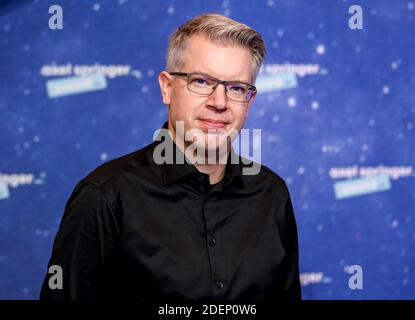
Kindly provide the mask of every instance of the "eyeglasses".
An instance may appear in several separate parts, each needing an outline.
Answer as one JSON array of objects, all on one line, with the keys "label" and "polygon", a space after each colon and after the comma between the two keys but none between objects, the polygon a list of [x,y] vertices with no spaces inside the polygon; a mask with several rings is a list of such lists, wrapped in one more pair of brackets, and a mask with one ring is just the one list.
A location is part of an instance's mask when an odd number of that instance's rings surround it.
[{"label": "eyeglasses", "polygon": [[223,84],[225,88],[225,94],[228,99],[233,101],[240,102],[248,102],[256,91],[256,87],[250,84],[242,82],[234,81],[226,81],[220,80],[210,76],[204,74],[194,73],[172,72],[169,75],[187,77],[187,87],[189,91],[202,95],[207,96],[211,95],[219,84]]}]

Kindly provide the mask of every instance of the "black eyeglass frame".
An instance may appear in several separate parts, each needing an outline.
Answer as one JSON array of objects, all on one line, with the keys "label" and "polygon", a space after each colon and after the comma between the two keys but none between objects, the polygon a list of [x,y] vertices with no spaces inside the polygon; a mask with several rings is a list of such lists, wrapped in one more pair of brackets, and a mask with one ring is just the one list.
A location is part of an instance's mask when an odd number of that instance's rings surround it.
[{"label": "black eyeglass frame", "polygon": [[[223,84],[225,88],[225,94],[227,99],[237,102],[249,102],[254,94],[257,92],[257,88],[251,84],[249,83],[238,81],[230,81],[220,80],[216,78],[209,75],[199,73],[195,72],[190,73],[178,72],[169,72],[170,75],[175,76],[179,76],[186,77],[187,79],[187,86],[188,90],[197,94],[205,96],[210,96],[216,89],[219,84]],[[209,78],[215,81],[217,83],[216,84],[213,88],[211,93],[207,94],[200,93],[194,91],[189,88],[190,81],[190,77],[194,75],[198,75]],[[236,100],[228,97],[227,92],[226,84],[229,84],[227,83],[242,84],[247,85],[252,92],[248,100]]]}]

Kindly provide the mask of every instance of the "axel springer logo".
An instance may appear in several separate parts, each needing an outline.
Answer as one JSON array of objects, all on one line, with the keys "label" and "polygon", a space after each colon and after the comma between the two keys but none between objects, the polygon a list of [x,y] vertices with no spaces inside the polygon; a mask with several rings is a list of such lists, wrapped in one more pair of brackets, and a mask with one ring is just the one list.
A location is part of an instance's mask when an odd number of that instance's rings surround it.
[{"label": "axel springer logo", "polygon": [[[154,150],[153,154],[153,158],[156,164],[184,164],[185,161],[190,164],[197,164],[201,165],[208,164],[226,164],[228,159],[229,152],[233,144],[235,150],[238,154],[231,152],[230,155],[232,164],[239,164],[240,160],[243,165],[242,170],[242,175],[255,175],[260,172],[261,164],[261,129],[252,129],[252,137],[251,139],[250,129],[233,130],[227,131],[223,129],[210,129],[206,132],[196,128],[184,131],[184,121],[176,121],[175,136],[174,142],[183,152],[178,152],[174,146],[173,140],[171,137],[172,133],[167,129],[160,129],[155,132],[153,136],[153,141],[161,141]],[[250,147],[252,143],[252,159],[244,158],[250,154]],[[239,153],[243,157],[238,157]]]}]

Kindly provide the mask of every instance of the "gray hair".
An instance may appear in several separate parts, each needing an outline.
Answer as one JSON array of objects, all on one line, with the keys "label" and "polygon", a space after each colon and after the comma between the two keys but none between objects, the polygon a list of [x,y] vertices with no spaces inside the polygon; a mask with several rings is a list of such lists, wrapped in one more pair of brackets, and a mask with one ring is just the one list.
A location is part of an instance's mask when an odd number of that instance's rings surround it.
[{"label": "gray hair", "polygon": [[255,30],[244,24],[219,14],[213,13],[207,13],[195,17],[189,20],[178,28],[170,37],[167,53],[167,64],[166,69],[171,72],[179,70],[183,64],[182,57],[188,45],[188,40],[195,34],[205,34],[209,40],[216,41],[225,44],[235,45],[249,49],[252,55],[253,62],[252,79],[255,79],[264,60],[266,51],[264,42],[260,34]]}]

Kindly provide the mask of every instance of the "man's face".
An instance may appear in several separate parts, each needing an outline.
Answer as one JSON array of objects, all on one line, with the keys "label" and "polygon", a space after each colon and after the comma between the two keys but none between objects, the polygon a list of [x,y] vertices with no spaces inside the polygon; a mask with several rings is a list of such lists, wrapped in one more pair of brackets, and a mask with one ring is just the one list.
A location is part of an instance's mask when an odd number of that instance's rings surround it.
[{"label": "man's face", "polygon": [[[184,134],[193,128],[203,131],[203,141],[197,141],[198,144],[203,144],[205,148],[214,141],[218,142],[218,136],[209,132],[217,130],[224,130],[228,133],[234,131],[239,132],[243,125],[254,96],[247,102],[236,102],[226,98],[224,86],[220,84],[210,96],[204,96],[187,90],[187,77],[175,77],[164,71],[158,76],[163,96],[163,102],[169,107],[169,114],[168,118],[169,128],[175,140],[179,138],[184,139],[176,129],[176,121],[184,121]],[[189,73],[194,72],[200,72],[221,80],[241,81],[247,83],[252,83],[252,55],[248,49],[230,45],[226,46],[210,41],[202,33],[192,37],[188,43],[188,47],[182,58],[183,64],[181,70],[172,71]],[[194,142],[185,142],[185,147]]]}]

